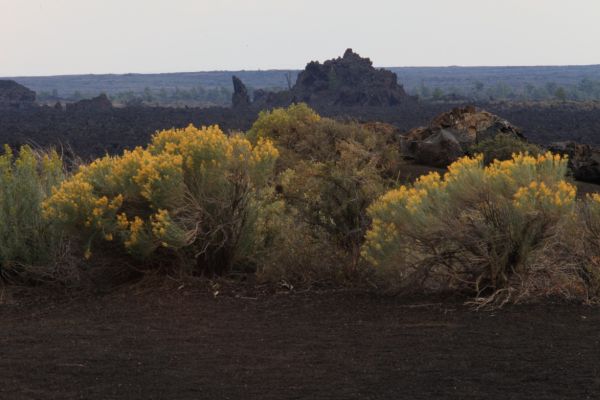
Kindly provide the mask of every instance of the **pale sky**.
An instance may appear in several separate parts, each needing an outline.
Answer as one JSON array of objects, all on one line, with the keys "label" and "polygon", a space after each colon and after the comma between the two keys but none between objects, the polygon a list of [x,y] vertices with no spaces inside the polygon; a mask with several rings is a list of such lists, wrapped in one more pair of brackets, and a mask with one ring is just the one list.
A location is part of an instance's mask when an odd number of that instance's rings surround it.
[{"label": "pale sky", "polygon": [[323,60],[339,56],[349,47],[373,60],[376,66],[531,65],[600,64],[600,0],[234,0],[0,0],[0,76],[15,76],[88,73],[167,72],[249,69],[302,69],[309,60]]}]

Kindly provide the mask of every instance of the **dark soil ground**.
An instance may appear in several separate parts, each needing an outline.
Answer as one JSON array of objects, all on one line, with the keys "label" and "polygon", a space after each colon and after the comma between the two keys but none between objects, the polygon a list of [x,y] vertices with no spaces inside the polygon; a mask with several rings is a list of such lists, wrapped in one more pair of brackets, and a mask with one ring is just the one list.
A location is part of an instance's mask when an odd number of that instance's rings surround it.
[{"label": "dark soil ground", "polygon": [[476,311],[456,301],[386,299],[358,293],[332,293],[278,294],[256,297],[212,295],[204,291],[181,289],[142,291],[128,290],[106,295],[49,296],[3,294],[0,309],[0,399],[500,399],[596,399],[600,397],[600,309],[582,305],[558,304],[511,306],[498,311]]}]

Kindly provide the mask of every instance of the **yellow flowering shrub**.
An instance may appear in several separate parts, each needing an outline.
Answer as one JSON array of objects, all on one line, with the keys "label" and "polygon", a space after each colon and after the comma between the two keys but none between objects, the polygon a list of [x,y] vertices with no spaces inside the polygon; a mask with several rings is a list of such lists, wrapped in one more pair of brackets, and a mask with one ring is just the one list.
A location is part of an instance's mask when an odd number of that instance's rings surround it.
[{"label": "yellow flowering shrub", "polygon": [[[344,254],[343,258],[336,257],[336,268],[347,278],[355,277],[365,269],[358,267],[361,246],[370,221],[366,211],[368,206],[398,179],[401,160],[394,129],[363,125],[353,122],[342,122],[328,118],[321,117],[303,103],[285,108],[262,113],[247,134],[252,142],[266,137],[273,140],[281,154],[277,168],[277,186],[286,206],[286,218],[297,220],[293,224],[305,228],[304,235],[292,235],[306,242],[318,241],[323,245],[313,256],[316,262],[322,261],[323,253]],[[304,276],[303,270],[295,274],[288,268],[289,275]],[[328,250],[321,250],[327,246]]]},{"label": "yellow flowering shrub", "polygon": [[392,286],[406,287],[420,283],[434,288],[463,287],[482,293],[500,290],[510,285],[514,277],[526,274],[530,259],[554,233],[557,226],[567,218],[574,215],[576,190],[574,186],[565,180],[567,159],[548,153],[540,155],[515,154],[511,160],[495,161],[486,167],[481,156],[463,158],[452,164],[444,176],[434,173],[421,177],[413,184],[395,189],[381,196],[368,210],[373,221],[361,253]]},{"label": "yellow flowering shrub", "polygon": [[322,118],[313,110],[304,103],[299,104],[293,104],[286,108],[279,108],[269,111],[261,111],[257,119],[247,134],[248,138],[252,141],[256,141],[260,138],[268,138],[277,140],[283,137],[288,137],[292,131],[299,133],[305,130],[306,127],[310,127],[315,123],[319,122]]},{"label": "yellow flowering shrub", "polygon": [[42,202],[50,193],[52,188],[58,185],[64,177],[63,166],[61,159],[55,151],[44,152],[34,151],[28,146],[23,146],[16,156],[9,147],[5,145],[4,154],[0,156],[0,278],[19,274],[22,267],[36,266],[41,267],[54,261],[60,251],[63,238],[62,231],[51,221],[45,221],[42,217]]},{"label": "yellow flowering shrub", "polygon": [[286,108],[278,108],[271,111],[262,111],[247,134],[247,138],[255,144],[260,138],[272,140],[276,144],[281,156],[278,161],[278,171],[294,168],[297,163],[302,161],[329,162],[337,160],[339,156],[338,149],[340,142],[358,143],[365,151],[373,153],[373,158],[381,175],[390,178],[397,178],[402,160],[398,147],[400,141],[393,130],[378,128],[377,124],[366,125],[353,122],[344,122],[320,116],[304,103],[292,105]]},{"label": "yellow flowering shrub", "polygon": [[266,184],[272,172],[278,152],[270,141],[261,139],[254,145],[239,135],[227,136],[216,126],[197,128],[190,125],[186,128],[168,130],[156,133],[147,147],[126,151],[120,156],[106,156],[80,168],[76,173],[62,184],[44,204],[45,218],[59,221],[83,234],[87,239],[87,255],[95,240],[121,243],[126,252],[143,259],[161,249],[169,249],[177,252],[186,258],[193,258],[198,269],[220,273],[227,271],[234,264],[240,234],[246,230],[248,208],[255,191]]}]

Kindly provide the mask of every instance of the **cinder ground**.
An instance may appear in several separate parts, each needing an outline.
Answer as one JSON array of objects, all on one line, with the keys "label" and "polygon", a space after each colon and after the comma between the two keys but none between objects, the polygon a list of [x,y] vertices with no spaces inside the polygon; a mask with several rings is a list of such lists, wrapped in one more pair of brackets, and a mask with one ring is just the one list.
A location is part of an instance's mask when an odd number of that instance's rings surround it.
[{"label": "cinder ground", "polygon": [[435,399],[600,399],[600,309],[582,305],[557,304],[507,307],[499,311],[476,311],[455,301],[402,300],[347,293],[276,294],[257,297],[212,296],[204,290],[118,292],[107,295],[5,297],[0,309],[0,399]]}]

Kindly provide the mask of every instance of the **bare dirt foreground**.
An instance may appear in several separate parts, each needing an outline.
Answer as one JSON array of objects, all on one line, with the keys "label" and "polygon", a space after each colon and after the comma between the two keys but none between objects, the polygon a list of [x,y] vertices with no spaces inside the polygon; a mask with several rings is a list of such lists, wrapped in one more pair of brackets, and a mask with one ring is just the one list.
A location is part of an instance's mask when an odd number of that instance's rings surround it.
[{"label": "bare dirt foreground", "polygon": [[0,308],[0,399],[436,399],[600,399],[600,308],[564,304],[513,306],[495,312],[474,311],[458,302],[410,301],[347,293],[280,294],[255,298],[218,296],[187,290],[78,296],[5,298]]}]

